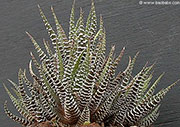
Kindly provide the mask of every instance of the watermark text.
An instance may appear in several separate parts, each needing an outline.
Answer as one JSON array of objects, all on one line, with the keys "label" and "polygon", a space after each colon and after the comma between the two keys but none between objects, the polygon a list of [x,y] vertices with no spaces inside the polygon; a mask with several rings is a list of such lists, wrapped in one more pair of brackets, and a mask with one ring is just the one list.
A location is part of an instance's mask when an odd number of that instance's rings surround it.
[{"label": "watermark text", "polygon": [[139,3],[141,5],[180,5],[180,1],[146,1],[140,0]]}]

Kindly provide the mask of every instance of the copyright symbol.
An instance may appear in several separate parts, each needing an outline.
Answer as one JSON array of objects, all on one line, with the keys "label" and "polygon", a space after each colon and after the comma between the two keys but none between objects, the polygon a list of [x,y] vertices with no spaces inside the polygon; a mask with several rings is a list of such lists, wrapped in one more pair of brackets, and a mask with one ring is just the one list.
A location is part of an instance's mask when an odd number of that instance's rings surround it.
[{"label": "copyright symbol", "polygon": [[142,5],[143,3],[143,1],[139,1],[139,4]]}]

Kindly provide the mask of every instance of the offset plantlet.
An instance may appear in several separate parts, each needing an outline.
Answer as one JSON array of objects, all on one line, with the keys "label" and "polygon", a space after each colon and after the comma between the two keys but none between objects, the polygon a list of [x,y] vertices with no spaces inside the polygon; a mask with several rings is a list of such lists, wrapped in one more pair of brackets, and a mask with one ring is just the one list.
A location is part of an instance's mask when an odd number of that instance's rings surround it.
[{"label": "offset plantlet", "polygon": [[[74,19],[74,2],[73,4],[70,17],[69,34],[68,38],[58,20],[52,7],[51,8],[54,18],[56,26],[56,33],[52,28],[39,5],[40,13],[51,40],[54,50],[50,49],[49,43],[44,40],[44,43],[46,51],[43,51],[33,37],[27,32],[39,56],[40,63],[37,61],[32,52],[30,54],[32,58],[29,64],[29,70],[34,82],[30,82],[26,75],[26,71],[20,69],[18,75],[18,84],[14,83],[13,81],[9,80],[14,86],[13,90],[16,96],[15,96],[4,86],[14,105],[22,117],[17,116],[10,112],[7,107],[7,101],[5,102],[4,107],[5,112],[9,117],[23,126],[30,127],[104,127],[102,126],[109,127],[128,127],[132,126],[145,127],[150,127],[159,116],[159,108],[161,104],[161,101],[166,94],[177,82],[162,90],[157,93],[153,93],[163,74],[153,83],[150,82],[153,76],[153,65],[148,66],[147,63],[136,76],[132,77],[132,72],[138,53],[133,58],[129,57],[129,62],[127,67],[124,71],[120,72],[116,75],[115,71],[123,55],[125,48],[122,49],[119,55],[115,59],[114,55],[115,47],[113,45],[107,57],[105,56],[106,44],[106,33],[103,24],[102,16],[100,16],[100,25],[98,29],[94,3],[93,0],[89,14],[85,25],[84,23],[83,12],[80,8],[80,16],[76,23]],[[32,62],[39,73],[40,74],[35,74],[33,71]],[[24,88],[25,83],[30,93],[28,95]]]}]

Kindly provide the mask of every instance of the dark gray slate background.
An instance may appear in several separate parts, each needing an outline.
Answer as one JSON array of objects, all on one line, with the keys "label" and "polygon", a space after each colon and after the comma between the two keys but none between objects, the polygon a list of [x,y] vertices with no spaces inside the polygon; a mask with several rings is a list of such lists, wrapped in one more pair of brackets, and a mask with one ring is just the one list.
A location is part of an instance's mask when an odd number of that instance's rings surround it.
[{"label": "dark gray slate background", "polygon": [[[180,29],[180,5],[175,6],[171,5],[165,6],[143,5],[139,5],[137,0],[95,0],[97,15],[103,14],[104,23],[107,33],[107,49],[109,50],[111,45],[116,44],[116,53],[117,55],[124,45],[126,48],[126,52],[118,69],[121,70],[125,68],[128,62],[128,55],[133,56],[137,51],[141,51],[134,70],[134,75],[141,69],[146,62],[152,63],[156,61],[155,72],[153,80],[157,78],[162,72],[166,72],[159,85],[157,90],[166,87],[175,81],[180,78],[180,35],[179,37]],[[72,3],[72,0],[1,0],[0,3],[0,127],[18,127],[19,125],[15,123],[4,114],[3,107],[4,100],[8,100],[8,107],[12,112],[17,113],[13,107],[11,102],[2,85],[4,82],[9,88],[13,85],[7,82],[8,77],[17,83],[17,73],[19,68],[28,69],[28,63],[30,59],[29,51],[35,52],[32,44],[25,33],[26,30],[31,33],[38,42],[42,45],[42,38],[48,39],[47,33],[45,29],[38,11],[37,5],[40,4],[50,22],[54,26],[53,18],[50,9],[50,5],[54,6],[56,13],[60,20],[60,21],[66,32],[68,32],[68,24],[70,11]],[[156,124],[157,127],[176,127],[180,126],[180,87],[180,82],[172,91],[171,90],[164,99],[162,103],[160,116]],[[79,15],[79,6],[83,9],[86,18],[90,8],[90,0],[76,0],[76,14]]]}]

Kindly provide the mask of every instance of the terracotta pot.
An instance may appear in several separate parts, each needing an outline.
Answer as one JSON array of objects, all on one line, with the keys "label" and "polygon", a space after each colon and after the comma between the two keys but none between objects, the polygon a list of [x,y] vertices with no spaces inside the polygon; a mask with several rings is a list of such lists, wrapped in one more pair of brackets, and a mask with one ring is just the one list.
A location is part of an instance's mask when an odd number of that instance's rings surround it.
[{"label": "terracotta pot", "polygon": [[98,124],[96,123],[92,123],[90,124],[79,126],[82,127],[102,127]]}]

